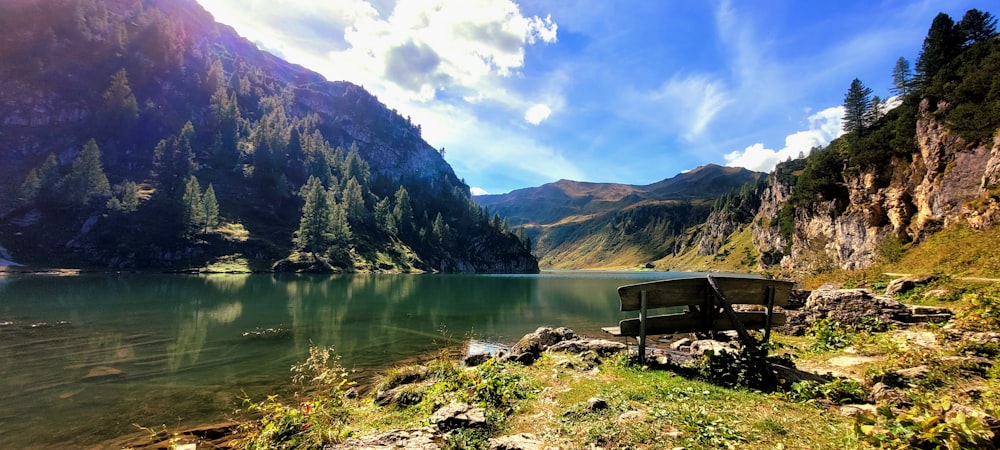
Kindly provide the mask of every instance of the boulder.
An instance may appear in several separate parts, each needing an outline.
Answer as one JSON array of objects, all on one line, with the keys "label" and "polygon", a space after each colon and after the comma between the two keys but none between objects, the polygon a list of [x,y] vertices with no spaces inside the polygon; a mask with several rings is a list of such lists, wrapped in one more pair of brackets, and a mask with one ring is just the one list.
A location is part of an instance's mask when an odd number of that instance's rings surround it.
[{"label": "boulder", "polygon": [[435,411],[429,419],[430,423],[435,424],[440,431],[445,432],[455,429],[478,427],[484,425],[486,421],[485,412],[484,408],[473,407],[467,403],[454,401],[453,402]]},{"label": "boulder", "polygon": [[812,291],[803,307],[798,310],[785,310],[786,324],[780,329],[785,333],[793,335],[804,335],[809,325],[817,321],[827,318],[846,325],[863,325],[876,319],[885,324],[906,322],[911,314],[909,308],[889,297],[876,295],[867,289],[821,289]]},{"label": "boulder", "polygon": [[892,280],[888,284],[885,291],[885,296],[892,296],[896,294],[908,292],[919,286],[936,280],[936,276],[926,275],[909,275],[904,277]]},{"label": "boulder", "polygon": [[563,327],[556,328],[546,327],[539,327],[535,331],[524,336],[511,348],[511,354],[531,353],[535,355],[539,355],[553,345],[562,341],[577,338],[576,334],[570,329]]}]

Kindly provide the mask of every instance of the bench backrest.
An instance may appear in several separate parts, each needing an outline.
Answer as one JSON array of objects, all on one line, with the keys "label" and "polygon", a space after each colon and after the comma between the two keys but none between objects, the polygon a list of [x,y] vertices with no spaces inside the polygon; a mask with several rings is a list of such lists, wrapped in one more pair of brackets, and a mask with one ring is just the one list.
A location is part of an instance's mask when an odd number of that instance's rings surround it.
[{"label": "bench backrest", "polygon": [[[706,277],[693,277],[689,278],[679,278],[622,286],[617,289],[621,304],[621,311],[639,311],[641,307],[641,292],[646,291],[647,309],[704,305],[712,300],[714,293]],[[785,281],[736,277],[712,276],[730,304],[768,305],[768,286],[774,289],[774,306],[784,306],[788,304],[793,283]]]}]

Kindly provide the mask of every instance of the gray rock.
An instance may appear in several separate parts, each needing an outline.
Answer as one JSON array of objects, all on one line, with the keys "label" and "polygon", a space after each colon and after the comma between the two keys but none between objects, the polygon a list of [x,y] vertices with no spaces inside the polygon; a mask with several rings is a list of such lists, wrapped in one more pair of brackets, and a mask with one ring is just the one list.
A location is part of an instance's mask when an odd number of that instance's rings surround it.
[{"label": "gray rock", "polygon": [[930,368],[926,364],[906,369],[896,370],[895,373],[900,376],[904,380],[913,380],[923,378],[927,376],[931,372]]},{"label": "gray rock", "polygon": [[441,435],[435,427],[425,427],[413,430],[393,430],[377,435],[350,439],[338,445],[323,447],[333,450],[392,450],[399,449],[428,450],[436,450],[440,448],[437,442],[441,440]]},{"label": "gray rock", "polygon": [[783,332],[794,335],[803,335],[810,324],[825,318],[828,318],[846,325],[861,325],[867,323],[876,318],[884,324],[903,323],[912,315],[908,307],[887,296],[878,296],[866,289],[819,289],[812,292],[803,307],[798,310],[786,310],[786,325],[781,328]]},{"label": "gray rock", "polygon": [[559,352],[582,353],[590,351],[594,352],[601,356],[607,356],[628,350],[624,343],[602,339],[578,339],[564,340],[548,347],[547,352]]},{"label": "gray rock", "polygon": [[544,443],[533,434],[529,433],[521,433],[521,434],[506,436],[495,438],[489,440],[489,450],[545,450]]},{"label": "gray rock", "polygon": [[479,353],[467,356],[462,360],[462,364],[468,367],[475,367],[480,365],[484,363],[492,357],[486,353]]},{"label": "gray rock", "polygon": [[593,397],[588,400],[587,410],[594,411],[606,409],[609,406],[606,400],[594,397]]},{"label": "gray rock", "polygon": [[670,348],[673,350],[682,350],[690,347],[692,340],[688,338],[682,338],[677,340],[670,344]]},{"label": "gray rock", "polygon": [[926,275],[910,275],[890,281],[885,290],[885,295],[890,296],[900,293],[904,293],[914,289],[916,287],[936,280],[936,276]]},{"label": "gray rock", "polygon": [[537,356],[549,348],[549,347],[562,341],[576,338],[575,332],[565,327],[554,328],[548,327],[539,327],[533,332],[526,335],[519,340],[511,349],[511,354],[532,353]]},{"label": "gray rock", "polygon": [[698,340],[693,342],[690,347],[690,354],[696,356],[701,356],[707,351],[711,351],[717,354],[723,352],[733,352],[737,350],[732,343],[716,341],[714,340],[707,339],[703,340]]},{"label": "gray rock", "polygon": [[486,420],[484,408],[473,407],[466,403],[454,401],[453,402],[437,410],[429,419],[430,423],[435,424],[440,431],[445,432],[459,428],[469,428],[482,426]]},{"label": "gray rock", "polygon": [[879,382],[872,387],[869,395],[868,400],[876,404],[880,403],[887,404],[894,406],[904,405],[909,403],[905,393],[897,389],[892,388],[884,383]]}]

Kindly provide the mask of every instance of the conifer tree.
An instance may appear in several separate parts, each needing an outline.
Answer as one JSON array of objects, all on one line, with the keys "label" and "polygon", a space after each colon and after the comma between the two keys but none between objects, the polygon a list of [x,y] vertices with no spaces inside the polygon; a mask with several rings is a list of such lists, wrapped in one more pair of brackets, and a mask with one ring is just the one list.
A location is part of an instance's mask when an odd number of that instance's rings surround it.
[{"label": "conifer tree", "polygon": [[41,179],[38,175],[37,169],[33,168],[29,170],[29,171],[24,181],[20,187],[19,196],[19,201],[23,204],[31,203],[36,199],[41,189]]},{"label": "conifer tree", "polygon": [[334,231],[332,225],[332,221],[334,210],[332,198],[322,185],[319,179],[313,176],[309,178],[300,193],[304,201],[299,227],[294,236],[293,241],[298,250],[311,253],[314,258],[318,258],[318,254],[326,252],[334,238]]},{"label": "conifer tree", "polygon": [[119,132],[132,126],[139,114],[137,101],[129,85],[126,70],[122,68],[112,76],[111,84],[103,95],[105,107],[109,112],[109,116],[106,121],[113,131]]},{"label": "conifer tree", "polygon": [[132,181],[125,181],[122,186],[121,202],[123,210],[127,212],[133,212],[137,210],[139,205],[138,190],[138,185]]},{"label": "conifer tree", "polygon": [[182,207],[182,223],[187,234],[193,234],[204,229],[206,222],[206,211],[199,182],[195,176],[189,176],[186,182],[184,192],[181,199]]},{"label": "conifer tree", "polygon": [[219,208],[213,185],[210,183],[202,197],[202,202],[204,206],[205,214],[205,229],[214,228],[219,224]]},{"label": "conifer tree", "polygon": [[440,212],[438,212],[432,224],[431,232],[433,237],[439,244],[444,242],[447,238],[446,233],[446,228],[447,226],[444,222],[443,217]]},{"label": "conifer tree", "polygon": [[331,245],[344,246],[352,240],[352,233],[346,212],[342,205],[332,201],[329,223],[330,222]]},{"label": "conifer tree", "polygon": [[387,197],[377,202],[374,208],[374,216],[377,226],[383,231],[389,234],[396,234],[397,231],[395,219],[391,207],[389,198]]},{"label": "conifer tree", "polygon": [[342,203],[349,220],[357,222],[363,219],[365,211],[365,203],[360,183],[352,176],[345,185],[342,197]]},{"label": "conifer tree", "polygon": [[922,48],[916,63],[916,69],[917,77],[922,87],[928,86],[932,78],[961,51],[963,37],[951,17],[944,13],[939,13],[934,19],[922,46]]},{"label": "conifer tree", "polygon": [[367,162],[361,157],[356,143],[352,143],[343,162],[342,172],[344,181],[355,178],[365,192],[369,189],[370,168]]},{"label": "conifer tree", "polygon": [[409,197],[408,191],[401,185],[395,194],[395,203],[393,213],[398,230],[402,233],[410,232],[413,228],[413,212]]},{"label": "conifer tree", "polygon": [[977,9],[971,9],[967,11],[958,25],[958,29],[964,41],[964,44],[969,45],[989,40],[997,34],[996,29],[997,19],[988,12],[983,12]]},{"label": "conifer tree", "polygon": [[912,90],[912,73],[909,61],[903,57],[899,57],[894,67],[892,75],[893,79],[893,84],[892,93],[896,95],[906,96]]},{"label": "conifer tree", "polygon": [[843,129],[846,133],[855,132],[861,133],[866,128],[866,117],[872,104],[872,90],[864,85],[859,79],[855,78],[852,82],[844,100],[845,115],[843,117]]},{"label": "conifer tree", "polygon": [[90,139],[73,161],[71,171],[67,176],[64,182],[64,192],[67,199],[75,205],[84,206],[92,199],[98,197],[104,197],[110,195],[110,185],[106,176],[100,159],[101,153],[94,139]]}]

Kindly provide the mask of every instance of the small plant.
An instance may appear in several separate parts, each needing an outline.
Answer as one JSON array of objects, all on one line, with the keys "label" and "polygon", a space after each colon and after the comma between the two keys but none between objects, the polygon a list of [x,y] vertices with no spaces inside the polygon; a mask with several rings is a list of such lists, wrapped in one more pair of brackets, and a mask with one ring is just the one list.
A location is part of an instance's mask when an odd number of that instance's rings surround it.
[{"label": "small plant", "polygon": [[861,402],[865,400],[868,393],[864,385],[854,380],[837,378],[829,382],[823,383],[807,380],[793,383],[787,395],[791,400],[800,401],[807,401],[821,399],[841,404]]},{"label": "small plant", "polygon": [[972,448],[989,449],[996,448],[993,442],[993,432],[989,430],[980,418],[960,411],[954,411],[949,399],[943,398],[935,401],[919,402],[907,411],[896,412],[889,406],[879,407],[876,414],[863,414],[856,416],[854,429],[861,441],[879,448],[934,448],[959,449]]},{"label": "small plant", "polygon": [[766,350],[757,350],[745,347],[738,352],[732,351],[723,351],[719,352],[707,351],[705,357],[702,361],[699,370],[701,377],[711,383],[727,387],[743,386],[764,391],[771,391],[777,387],[778,381],[771,368],[771,359],[778,359],[784,364],[790,364],[786,357],[769,357]]},{"label": "small plant", "polygon": [[962,295],[962,301],[969,305],[962,319],[962,324],[965,328],[981,330],[994,330],[1000,327],[1000,283],[996,283],[983,288],[969,291]]},{"label": "small plant", "polygon": [[495,359],[491,359],[479,366],[476,371],[467,373],[463,378],[464,384],[472,390],[471,400],[482,407],[495,409],[506,414],[512,412],[516,401],[531,398],[534,394],[535,388],[529,385],[526,378],[506,369],[504,363],[499,363]]},{"label": "small plant", "polygon": [[809,351],[819,352],[837,350],[851,345],[853,339],[847,328],[835,320],[828,318],[824,318],[811,324],[807,330],[808,334],[813,335],[818,340],[809,346]]},{"label": "small plant", "polygon": [[244,398],[247,412],[259,414],[260,419],[246,422],[240,428],[245,437],[241,443],[246,449],[294,449],[319,448],[326,444],[339,442],[351,435],[347,425],[349,417],[348,409],[343,405],[344,389],[352,384],[348,379],[348,373],[340,364],[340,359],[332,347],[326,348],[311,346],[307,360],[292,367],[292,382],[302,387],[296,397],[299,401],[290,405],[282,402],[275,396],[269,396],[265,401],[255,402]]}]

